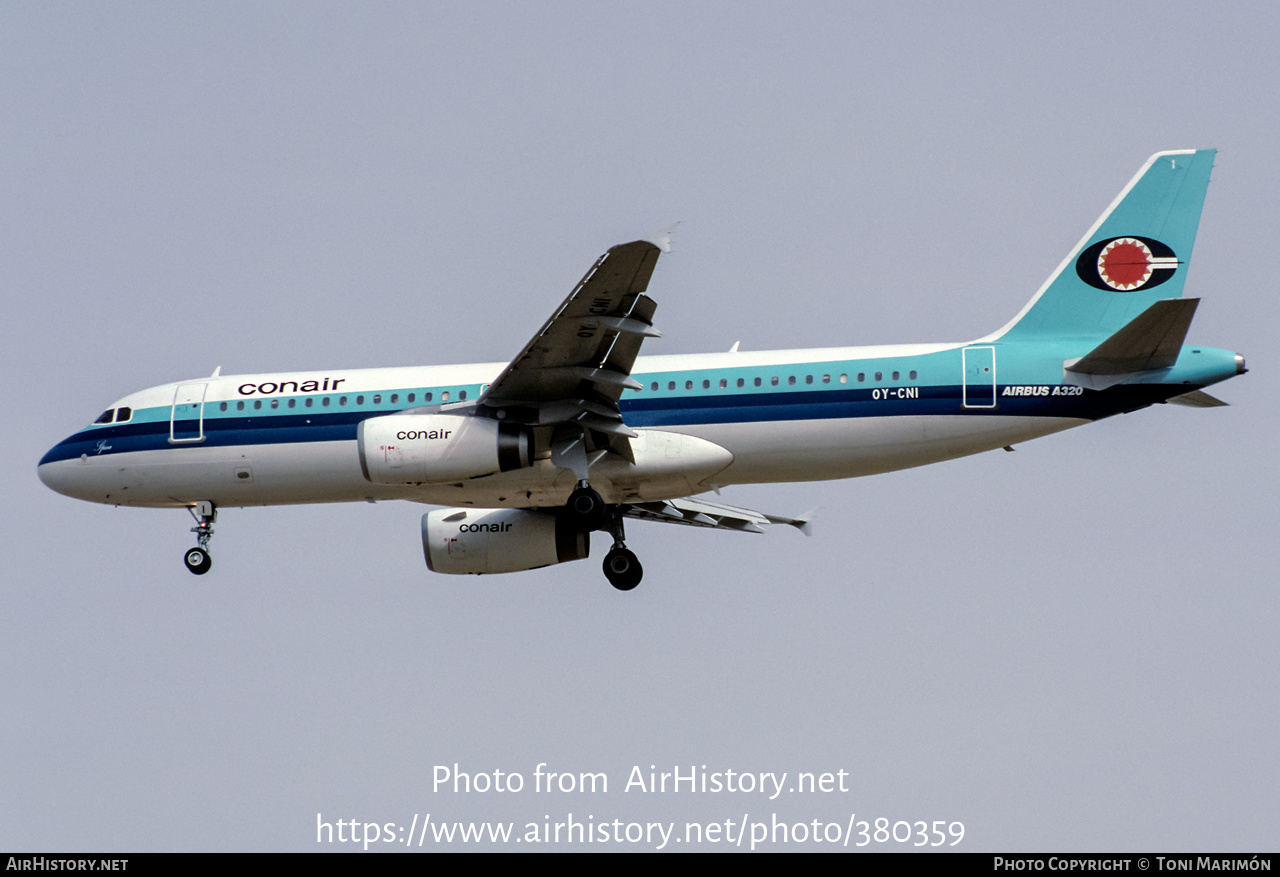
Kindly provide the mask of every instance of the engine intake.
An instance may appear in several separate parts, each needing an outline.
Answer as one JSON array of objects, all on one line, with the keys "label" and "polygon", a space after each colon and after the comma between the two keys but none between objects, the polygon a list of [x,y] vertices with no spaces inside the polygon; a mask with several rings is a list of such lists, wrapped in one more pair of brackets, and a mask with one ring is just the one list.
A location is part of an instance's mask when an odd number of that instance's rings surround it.
[{"label": "engine intake", "polygon": [[357,441],[362,472],[367,481],[383,484],[414,484],[456,481],[530,466],[530,440],[528,427],[473,416],[440,414],[407,415],[401,414],[369,418],[359,423]]},{"label": "engine intake", "polygon": [[589,554],[589,535],[560,511],[512,509],[469,509],[451,508],[432,511],[422,516],[422,540],[427,565],[433,572],[453,574],[477,574],[515,572],[586,558]]}]

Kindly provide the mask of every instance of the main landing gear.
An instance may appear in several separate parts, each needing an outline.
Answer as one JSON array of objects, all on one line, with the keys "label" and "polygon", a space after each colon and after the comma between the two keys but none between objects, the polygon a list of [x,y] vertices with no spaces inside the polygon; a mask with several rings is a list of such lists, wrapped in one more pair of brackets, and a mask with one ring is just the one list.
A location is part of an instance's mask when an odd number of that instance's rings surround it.
[{"label": "main landing gear", "polygon": [[184,553],[184,563],[189,571],[197,575],[202,575],[208,572],[211,567],[212,561],[208,548],[217,514],[216,508],[211,501],[198,501],[194,508],[189,507],[188,511],[196,521],[196,526],[191,528],[191,532],[196,533],[198,545]]},{"label": "main landing gear", "polygon": [[610,509],[598,492],[591,488],[586,481],[580,481],[566,503],[566,508],[577,525],[588,532],[610,528]]},{"label": "main landing gear", "polygon": [[618,541],[614,545],[606,555],[603,565],[604,573],[609,582],[618,590],[627,591],[634,589],[641,581],[643,574],[643,568],[635,554]]},{"label": "main landing gear", "polygon": [[634,589],[642,579],[643,569],[635,554],[626,548],[623,525],[623,516],[617,507],[606,504],[600,494],[589,486],[586,481],[580,481],[566,503],[567,511],[581,528],[589,532],[595,530],[608,530],[613,537],[613,545],[604,558],[603,570],[608,581],[617,589],[627,591]]},{"label": "main landing gear", "polygon": [[616,507],[608,508],[608,528],[614,540],[613,545],[605,557],[603,564],[603,572],[610,583],[619,590],[626,591],[634,589],[641,581],[643,574],[642,566],[634,553],[625,547],[625,541],[622,512]]}]

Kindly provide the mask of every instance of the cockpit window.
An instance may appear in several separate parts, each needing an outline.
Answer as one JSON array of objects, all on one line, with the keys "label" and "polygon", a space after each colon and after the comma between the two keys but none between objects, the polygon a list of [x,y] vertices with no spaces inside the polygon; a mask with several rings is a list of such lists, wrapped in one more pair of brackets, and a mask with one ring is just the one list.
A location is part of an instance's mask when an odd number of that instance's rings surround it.
[{"label": "cockpit window", "polygon": [[122,407],[118,410],[117,408],[115,422],[125,422],[131,419],[132,412],[130,407]]},{"label": "cockpit window", "polygon": [[108,409],[101,414],[94,422],[96,424],[105,424],[113,422],[114,409]]}]

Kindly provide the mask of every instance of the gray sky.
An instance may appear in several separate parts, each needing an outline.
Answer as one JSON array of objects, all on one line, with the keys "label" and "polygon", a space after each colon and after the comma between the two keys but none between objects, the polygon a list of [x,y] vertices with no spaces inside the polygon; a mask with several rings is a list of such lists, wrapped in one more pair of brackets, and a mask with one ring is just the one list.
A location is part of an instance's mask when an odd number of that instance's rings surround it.
[{"label": "gray sky", "polygon": [[[1280,13],[1273,4],[815,4],[9,4],[0,9],[0,257],[7,310],[1,354],[11,426],[3,435],[5,609],[0,615],[0,848],[14,850],[318,850],[315,818],[408,825],[416,812],[436,820],[593,821],[856,820],[963,821],[963,850],[1276,850],[1277,474],[1275,247]],[[855,481],[727,489],[724,501],[784,514],[821,506],[812,540],[787,530],[759,538],[634,523],[627,532],[647,571],[638,591],[615,593],[592,560],[514,576],[449,578],[424,569],[416,505],[394,503],[223,511],[216,530],[214,573],[198,580],[181,568],[190,524],[185,513],[90,506],[47,491],[34,476],[39,455],[130,390],[206,374],[505,360],[515,354],[603,250],[684,220],[650,287],[663,335],[645,353],[965,340],[991,332],[1017,311],[1151,152],[1190,147],[1220,148],[1186,292],[1203,298],[1190,340],[1244,352],[1253,371],[1217,391],[1233,407],[1207,411],[1160,406],[994,454]],[[848,771],[848,792],[780,795],[624,793],[632,766],[744,772]],[[609,794],[433,793],[433,766],[457,763],[468,772],[605,771]]]}]

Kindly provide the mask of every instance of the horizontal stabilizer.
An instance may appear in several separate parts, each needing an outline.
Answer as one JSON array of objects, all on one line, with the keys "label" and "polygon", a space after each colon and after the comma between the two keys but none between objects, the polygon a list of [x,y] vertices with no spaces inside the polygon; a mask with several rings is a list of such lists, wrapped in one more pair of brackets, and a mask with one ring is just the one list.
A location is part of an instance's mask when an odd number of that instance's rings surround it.
[{"label": "horizontal stabilizer", "polygon": [[1156,302],[1084,357],[1067,367],[1070,372],[1098,375],[1113,375],[1172,367],[1177,358],[1200,299],[1171,299]]},{"label": "horizontal stabilizer", "polygon": [[1203,408],[1214,407],[1225,407],[1229,404],[1201,390],[1195,390],[1166,400],[1170,403],[1191,407]]},{"label": "horizontal stabilizer", "polygon": [[1070,383],[1100,389],[1121,382],[1128,376],[1143,372],[1173,367],[1183,345],[1199,299],[1170,299],[1157,301],[1081,359],[1064,361],[1064,378]]}]

